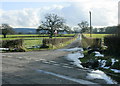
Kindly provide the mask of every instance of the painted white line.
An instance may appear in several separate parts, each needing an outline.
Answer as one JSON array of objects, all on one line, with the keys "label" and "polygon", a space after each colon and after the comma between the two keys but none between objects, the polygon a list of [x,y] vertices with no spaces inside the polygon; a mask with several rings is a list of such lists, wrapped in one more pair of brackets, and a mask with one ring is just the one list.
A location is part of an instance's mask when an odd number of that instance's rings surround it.
[{"label": "painted white line", "polygon": [[9,57],[13,57],[11,56],[6,56]]},{"label": "painted white line", "polygon": [[46,61],[46,59],[38,59],[41,61]]},{"label": "painted white line", "polygon": [[52,60],[48,62],[54,63],[56,63],[58,62]]},{"label": "painted white line", "polygon": [[66,66],[62,66],[62,67],[69,68],[74,68],[72,67]]},{"label": "painted white line", "polygon": [[45,61],[41,61],[44,63],[49,64],[49,62]]},{"label": "painted white line", "polygon": [[41,61],[37,59],[37,60],[34,61]]},{"label": "painted white line", "polygon": [[62,75],[55,73],[42,70],[38,69],[40,70],[36,70],[37,72],[46,74],[58,77],[64,79],[75,82],[81,84],[97,84],[98,86],[98,83],[95,83],[85,80],[73,78],[63,75]]},{"label": "painted white line", "polygon": [[60,63],[63,65],[68,66],[70,64]]},{"label": "painted white line", "polygon": [[51,65],[56,65],[57,66],[61,64],[53,64]]},{"label": "painted white line", "polygon": [[18,59],[22,59],[24,57],[17,57]]},{"label": "painted white line", "polygon": [[3,57],[7,55],[2,55]]}]

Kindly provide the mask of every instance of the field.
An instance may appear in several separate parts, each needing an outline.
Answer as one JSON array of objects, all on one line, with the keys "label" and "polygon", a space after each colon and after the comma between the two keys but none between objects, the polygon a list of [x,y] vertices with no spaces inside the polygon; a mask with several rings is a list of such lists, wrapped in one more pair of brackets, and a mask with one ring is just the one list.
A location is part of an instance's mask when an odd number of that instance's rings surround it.
[{"label": "field", "polygon": [[[18,35],[14,34],[16,35],[7,35],[7,38],[5,39],[10,38],[20,38],[31,37],[35,37],[44,36],[49,37],[49,35],[47,34],[16,34]],[[74,34],[59,34],[56,36],[74,36]],[[3,35],[0,35],[0,39],[1,37],[4,41]]]},{"label": "field", "polygon": [[[50,37],[35,37],[38,36],[47,36],[49,35],[45,35],[31,34],[22,34],[18,35],[7,35],[7,38],[2,38],[4,36],[0,35],[1,39],[2,40],[10,40],[19,39],[23,39],[24,41],[23,45],[25,46],[23,47],[29,48],[34,46],[38,46],[42,44],[42,42],[43,38],[48,38]],[[107,35],[110,35],[108,34],[92,34],[92,37],[95,38],[102,38]],[[63,34],[65,35],[61,35],[64,36],[74,36],[74,34]],[[87,37],[91,36],[88,34],[87,34],[83,34]],[[55,38],[65,38],[67,37],[52,37]],[[60,34],[58,35],[60,36]]]},{"label": "field", "polygon": [[[92,34],[92,37],[95,38],[103,38],[108,35],[112,35],[110,34]],[[90,34],[83,34],[87,37],[90,37]]]},{"label": "field", "polygon": [[[45,38],[49,38],[49,35],[46,35],[42,34],[44,35],[32,34],[21,34],[19,35],[7,35],[7,38],[3,38],[3,35],[0,35],[1,39],[0,40],[9,40],[22,39],[24,40],[23,45],[25,48],[32,48],[38,46],[38,47],[42,44],[42,40]],[[63,37],[52,37],[54,38],[67,38],[67,35],[69,37],[70,36],[74,36],[74,34],[65,34],[63,35],[62,36]],[[60,34],[57,36],[61,36]],[[41,37],[39,37],[37,36],[41,36]],[[42,37],[42,36],[46,36],[44,37]],[[64,36],[65,36],[66,37],[64,37]]]}]

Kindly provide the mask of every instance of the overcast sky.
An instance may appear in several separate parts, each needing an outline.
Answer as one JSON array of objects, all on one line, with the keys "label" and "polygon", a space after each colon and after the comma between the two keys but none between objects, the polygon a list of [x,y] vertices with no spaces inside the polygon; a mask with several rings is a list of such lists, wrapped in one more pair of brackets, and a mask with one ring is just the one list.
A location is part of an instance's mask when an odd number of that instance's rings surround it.
[{"label": "overcast sky", "polygon": [[1,6],[0,11],[0,24],[3,23],[7,23],[12,26],[15,27],[37,27],[39,26],[41,21],[44,20],[44,15],[48,13],[54,13],[59,15],[60,16],[65,18],[66,20],[66,24],[70,25],[71,26],[77,26],[78,23],[82,21],[88,21],[89,23],[89,11],[93,12],[92,13],[92,26],[95,27],[111,26],[119,24],[118,23],[118,1],[120,0],[70,0],[72,1],[66,0],[44,0],[44,2],[39,0],[31,0],[24,2],[24,0],[18,0],[17,2],[14,0],[1,0],[0,3]]}]

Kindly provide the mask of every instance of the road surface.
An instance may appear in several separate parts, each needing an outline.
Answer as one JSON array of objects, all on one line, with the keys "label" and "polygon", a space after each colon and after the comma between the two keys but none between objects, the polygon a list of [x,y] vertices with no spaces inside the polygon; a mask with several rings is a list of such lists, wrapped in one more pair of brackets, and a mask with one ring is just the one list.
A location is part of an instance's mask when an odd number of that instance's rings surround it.
[{"label": "road surface", "polygon": [[[3,53],[2,56],[2,77],[3,75],[2,83],[5,84],[87,84],[103,84],[107,83],[103,80],[98,79],[94,80],[90,80],[86,78],[87,74],[91,72],[91,70],[89,69],[85,69],[79,68],[72,64],[64,58],[67,54],[71,53],[72,52],[68,52],[57,50],[45,50],[43,51],[37,51],[25,52],[21,52]],[[80,38],[78,38],[78,39],[69,45],[64,48],[69,48],[80,47]]]}]

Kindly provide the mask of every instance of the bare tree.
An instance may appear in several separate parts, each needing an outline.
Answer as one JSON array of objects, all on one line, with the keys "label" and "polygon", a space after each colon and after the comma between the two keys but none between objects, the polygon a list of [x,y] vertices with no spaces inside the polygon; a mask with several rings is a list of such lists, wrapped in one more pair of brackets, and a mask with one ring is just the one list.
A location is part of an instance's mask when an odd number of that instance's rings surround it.
[{"label": "bare tree", "polygon": [[4,36],[5,39],[6,37],[6,35],[9,34],[14,34],[15,32],[12,27],[7,24],[2,24],[0,28],[1,30],[2,28],[2,33]]},{"label": "bare tree", "polygon": [[41,25],[36,29],[36,33],[39,34],[40,34],[41,29],[42,30],[46,30],[44,29],[48,28],[42,25]]},{"label": "bare tree", "polygon": [[80,31],[79,27],[73,27],[74,33],[79,33]]},{"label": "bare tree", "polygon": [[89,25],[87,21],[83,21],[80,23],[78,23],[78,25],[81,29],[81,33],[84,33],[90,30],[88,28]]},{"label": "bare tree", "polygon": [[72,31],[70,26],[64,24],[63,27],[63,28],[67,33],[71,33]]},{"label": "bare tree", "polygon": [[49,29],[50,37],[51,39],[54,34],[54,31],[60,29],[58,28],[62,28],[62,27],[65,22],[65,20],[63,18],[58,16],[59,15],[53,14],[49,14],[45,15],[45,21],[42,21],[41,24],[38,29],[42,28],[45,29]]}]

